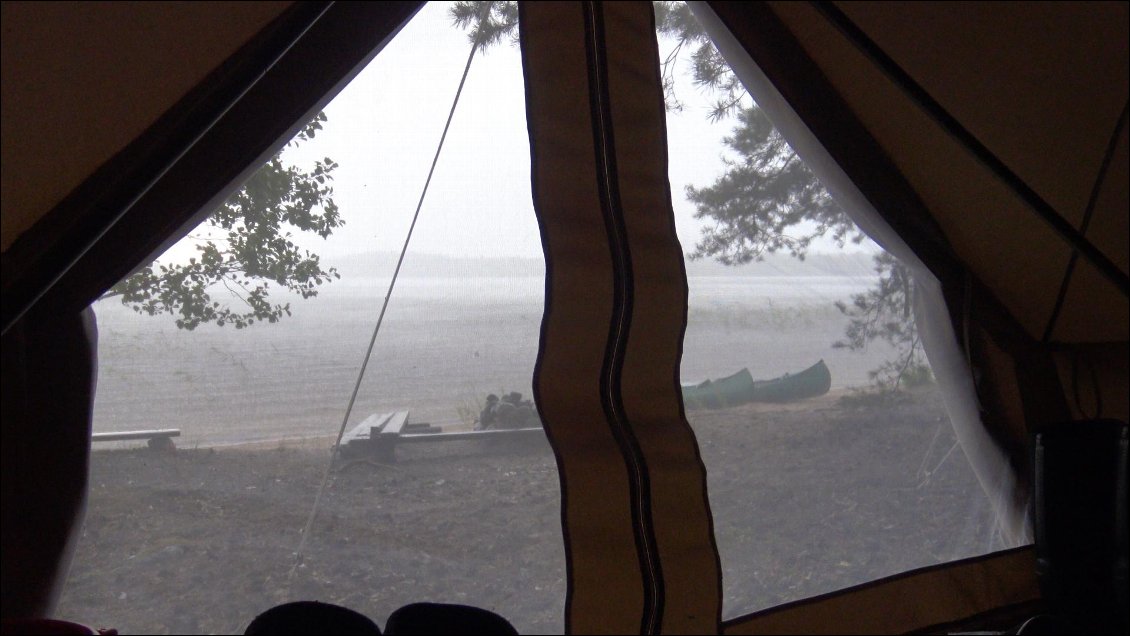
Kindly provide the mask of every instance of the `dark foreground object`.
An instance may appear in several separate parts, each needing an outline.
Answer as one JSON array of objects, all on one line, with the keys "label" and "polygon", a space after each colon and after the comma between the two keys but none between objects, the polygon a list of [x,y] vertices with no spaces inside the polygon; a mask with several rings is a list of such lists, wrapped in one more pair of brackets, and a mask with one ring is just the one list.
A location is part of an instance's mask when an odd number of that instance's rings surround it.
[{"label": "dark foreground object", "polygon": [[1127,633],[1128,568],[1127,475],[1128,429],[1125,423],[1109,419],[1069,422],[1036,435],[1034,441],[1034,521],[1038,576],[1042,593],[1059,622],[1071,626],[1076,633]]},{"label": "dark foreground object", "polygon": [[299,601],[276,606],[260,614],[249,624],[244,633],[250,635],[337,635],[381,635],[381,630],[372,620],[357,612],[340,606],[312,601]]},{"label": "dark foreground object", "polygon": [[505,635],[517,635],[517,631],[506,619],[490,611],[474,607],[462,605],[430,603],[414,603],[395,610],[389,617],[386,623],[386,634],[417,635],[441,634],[465,636],[494,634]]},{"label": "dark foreground object", "polygon": [[[254,619],[244,632],[249,635],[297,635],[301,634],[326,635],[336,634],[381,636],[382,632],[376,623],[358,612],[336,605],[311,601],[301,601],[279,605],[264,612]],[[494,634],[514,635],[518,633],[507,620],[490,611],[471,606],[433,603],[414,603],[397,609],[387,618],[385,634],[396,635],[452,635],[465,636]]]}]

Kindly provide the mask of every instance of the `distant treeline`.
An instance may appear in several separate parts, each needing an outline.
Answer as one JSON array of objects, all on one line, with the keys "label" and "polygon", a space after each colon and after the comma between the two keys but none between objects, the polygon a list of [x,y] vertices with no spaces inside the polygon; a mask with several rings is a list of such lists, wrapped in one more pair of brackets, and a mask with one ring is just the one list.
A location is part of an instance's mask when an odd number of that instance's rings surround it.
[{"label": "distant treeline", "polygon": [[[859,251],[844,253],[811,253],[802,261],[785,254],[768,255],[763,261],[739,266],[728,266],[709,260],[686,261],[688,276],[836,276],[869,277],[874,275],[871,253]],[[455,257],[442,255],[408,253],[402,271],[402,276],[447,278],[456,277],[523,277],[544,275],[544,263],[542,258],[524,257],[493,258],[487,257]],[[395,267],[398,254],[390,252],[378,252],[369,254],[352,254],[323,258],[326,264],[337,268],[343,278],[366,277],[390,274]]]},{"label": "distant treeline", "polygon": [[686,261],[688,276],[828,276],[873,277],[874,273],[873,253],[861,251],[827,253],[809,252],[803,261],[787,254],[767,254],[763,261],[736,266],[727,266],[713,260]]},{"label": "distant treeline", "polygon": [[[512,277],[535,276],[540,277],[544,275],[544,259],[534,257],[520,258],[454,257],[442,255],[408,252],[400,275],[407,277],[430,277],[441,278],[464,277]],[[391,252],[374,252],[376,253],[327,256],[322,258],[326,264],[337,268],[343,279],[357,277],[388,276],[395,270],[398,254]]]}]

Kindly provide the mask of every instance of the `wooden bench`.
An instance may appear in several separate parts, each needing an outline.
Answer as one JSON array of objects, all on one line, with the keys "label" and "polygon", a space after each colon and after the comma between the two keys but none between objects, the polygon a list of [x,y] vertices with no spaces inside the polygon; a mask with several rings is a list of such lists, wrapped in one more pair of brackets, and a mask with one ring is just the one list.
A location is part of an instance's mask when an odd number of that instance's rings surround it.
[{"label": "wooden bench", "polygon": [[383,437],[392,436],[400,436],[408,424],[409,411],[399,411],[391,414],[379,431],[379,436]]},{"label": "wooden bench", "polygon": [[408,410],[370,415],[342,437],[340,448],[343,458],[366,457],[389,463],[395,462],[395,446],[404,443],[426,443],[480,439],[495,439],[545,436],[544,427],[443,432],[440,428],[423,423],[410,423]]},{"label": "wooden bench", "polygon": [[149,448],[156,450],[175,450],[175,445],[172,440],[173,437],[179,437],[181,433],[180,429],[154,429],[152,430],[143,430],[97,433],[92,433],[92,442],[128,441],[133,440],[147,440]]},{"label": "wooden bench", "polygon": [[339,446],[341,454],[345,457],[370,456],[380,461],[393,461],[394,448],[397,440],[408,426],[409,411],[397,411],[396,412],[376,414],[371,415],[344,435]]}]

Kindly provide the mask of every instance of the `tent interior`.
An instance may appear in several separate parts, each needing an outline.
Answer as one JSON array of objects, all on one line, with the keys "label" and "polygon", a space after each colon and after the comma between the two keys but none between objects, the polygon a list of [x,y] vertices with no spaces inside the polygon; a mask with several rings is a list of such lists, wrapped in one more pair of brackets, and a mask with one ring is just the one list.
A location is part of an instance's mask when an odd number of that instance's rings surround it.
[{"label": "tent interior", "polygon": [[[525,633],[884,633],[1013,630],[1042,615],[1047,630],[1127,632],[1127,422],[1130,418],[1129,3],[735,2],[387,2],[7,3],[2,3],[3,621],[55,618],[138,632],[238,631],[273,604],[316,599],[351,607],[382,623],[397,604],[437,601],[490,608]],[[214,325],[172,327],[168,270],[200,276],[183,245],[206,228],[244,239],[258,226],[214,219],[271,162],[292,179],[302,161],[316,166],[309,189],[278,205],[319,211],[321,237],[354,237],[292,306],[261,300],[256,287],[228,290],[261,325],[211,310],[204,284],[178,301]],[[762,208],[769,219],[805,196],[808,216],[746,257],[725,251],[757,231],[723,218],[749,202],[703,184],[724,170],[788,168],[795,156],[814,189]],[[815,402],[700,405],[689,390],[748,366],[754,377],[788,380],[821,357],[833,371]],[[368,431],[366,415],[409,408],[455,439],[433,456],[421,433],[400,435],[398,459],[341,462],[345,429]],[[490,444],[485,393],[536,409],[540,441]],[[874,346],[864,359],[843,338],[845,321],[865,326],[873,283],[902,279],[896,318],[856,334]],[[94,446],[91,433],[175,425],[185,436],[178,451]],[[717,105],[707,83],[674,74],[719,59],[733,99],[716,124],[678,101]],[[756,128],[787,160],[743,157],[738,125]],[[210,500],[207,482],[228,463],[251,475]],[[900,352],[925,375],[916,394],[904,366],[871,368]],[[242,438],[232,430],[250,418],[277,424]],[[238,383],[263,400],[237,416]],[[149,293],[123,291],[139,272],[151,274]],[[280,442],[309,436],[312,417],[323,428],[312,447]],[[211,597],[243,608],[225,623]],[[894,369],[894,393],[867,390]],[[362,189],[401,192],[403,198],[363,199]],[[166,504],[194,513],[157,519]],[[332,548],[343,572],[319,561]],[[323,246],[295,238],[294,253]],[[235,555],[273,567],[251,571]],[[745,271],[711,261],[731,256]]]}]

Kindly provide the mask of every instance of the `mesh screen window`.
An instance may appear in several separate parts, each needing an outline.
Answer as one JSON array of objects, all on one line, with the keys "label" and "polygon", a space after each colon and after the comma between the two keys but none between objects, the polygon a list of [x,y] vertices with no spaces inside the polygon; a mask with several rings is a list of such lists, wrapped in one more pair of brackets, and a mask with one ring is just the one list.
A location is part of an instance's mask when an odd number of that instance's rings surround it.
[{"label": "mesh screen window", "polygon": [[669,168],[678,231],[687,259],[689,314],[680,371],[687,416],[696,434],[707,471],[709,496],[723,571],[724,619],[931,565],[1002,549],[992,510],[957,441],[918,338],[912,310],[914,287],[907,268],[863,235],[758,108],[684,3],[655,2],[668,110]]},{"label": "mesh screen window", "polygon": [[[529,154],[520,53],[505,41],[476,54],[346,431],[362,429],[350,452],[335,461],[308,538],[302,537],[364,355],[470,50],[468,30],[453,22],[452,3],[429,3],[324,110],[324,118],[293,141],[218,212],[160,258],[150,280],[128,281],[95,305],[100,330],[98,387],[94,412],[95,433],[178,428],[173,453],[161,442],[96,442],[92,454],[88,513],[59,609],[60,617],[134,633],[240,633],[257,613],[290,600],[321,600],[355,609],[383,625],[390,612],[412,602],[463,603],[495,611],[525,633],[560,632],[564,629],[565,570],[556,464],[530,400],[544,298],[544,261],[530,194]],[[369,420],[407,412],[404,434],[418,437],[389,451],[365,448]],[[444,434],[537,427],[537,433],[443,439]],[[513,408],[488,408],[491,394]],[[262,284],[271,286],[265,301],[255,291]]]}]

